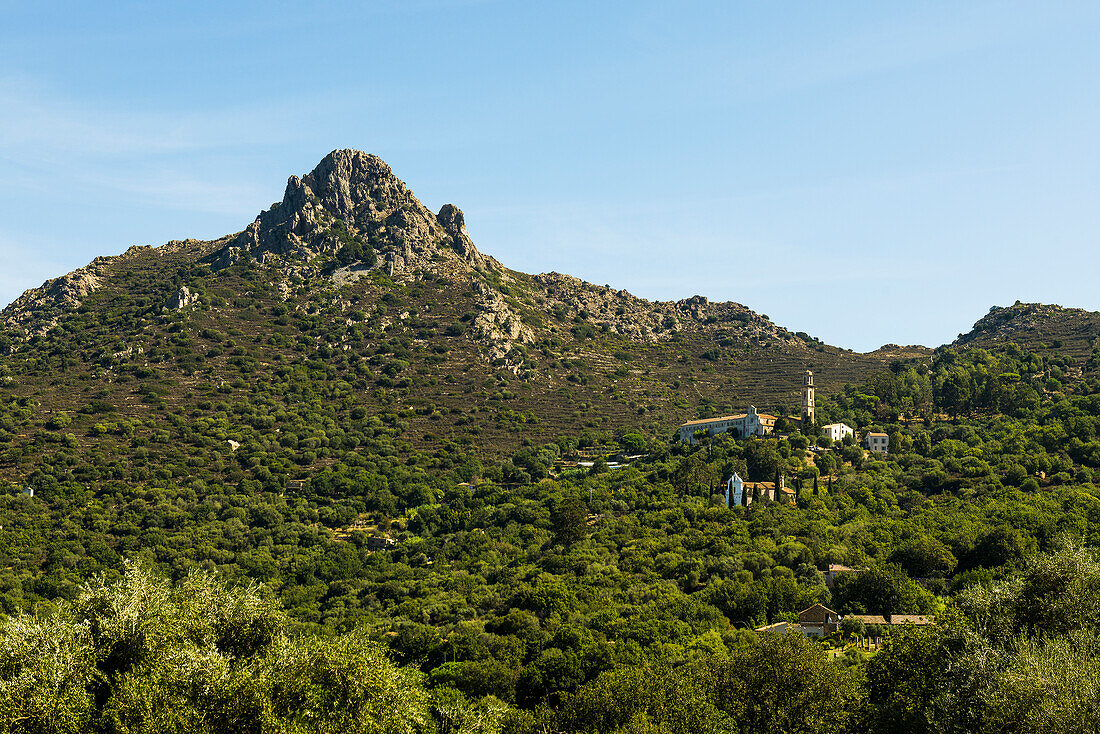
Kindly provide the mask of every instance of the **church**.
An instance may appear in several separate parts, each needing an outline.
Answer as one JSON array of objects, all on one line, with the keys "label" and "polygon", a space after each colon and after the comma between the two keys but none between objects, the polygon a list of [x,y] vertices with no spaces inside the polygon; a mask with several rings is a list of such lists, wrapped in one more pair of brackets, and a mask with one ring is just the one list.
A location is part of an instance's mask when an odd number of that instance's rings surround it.
[{"label": "church", "polygon": [[[690,421],[680,426],[679,430],[681,443],[695,444],[696,432],[704,431],[711,435],[727,433],[738,439],[754,436],[762,436],[772,433],[777,419],[772,415],[757,412],[756,406],[750,406],[747,413],[713,418]],[[803,378],[803,386],[801,392],[801,420],[804,425],[812,425],[815,419],[815,393],[813,372],[807,370]]]},{"label": "church", "polygon": [[750,436],[761,436],[769,434],[773,431],[776,419],[773,415],[758,413],[755,406],[750,406],[748,413],[714,418],[690,421],[680,426],[680,442],[695,444],[695,432],[704,431],[711,435],[723,433],[729,433],[735,438],[746,438]]},{"label": "church", "polygon": [[765,500],[782,502],[793,504],[796,500],[796,491],[785,486],[785,476],[780,473],[778,485],[773,482],[746,482],[735,472],[727,481],[725,487],[725,501],[727,507],[747,506],[755,502],[760,502]]}]

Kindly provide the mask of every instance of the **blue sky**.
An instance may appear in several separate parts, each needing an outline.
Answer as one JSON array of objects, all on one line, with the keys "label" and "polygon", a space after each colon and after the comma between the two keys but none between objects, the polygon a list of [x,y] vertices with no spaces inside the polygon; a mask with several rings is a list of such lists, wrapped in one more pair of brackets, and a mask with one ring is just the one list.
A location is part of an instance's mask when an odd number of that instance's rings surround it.
[{"label": "blue sky", "polygon": [[530,272],[560,271],[662,301],[693,296],[739,301],[787,327],[860,351],[891,342],[937,345],[965,330],[990,307],[1021,299],[1100,309],[1100,206],[1100,4],[1087,2],[517,2],[404,0],[385,2],[0,3],[0,305],[49,278],[130,246],[237,232],[281,195],[287,175],[307,173],[328,150],[351,146],[381,155],[432,210],[450,201],[462,208],[477,246],[510,267]]}]

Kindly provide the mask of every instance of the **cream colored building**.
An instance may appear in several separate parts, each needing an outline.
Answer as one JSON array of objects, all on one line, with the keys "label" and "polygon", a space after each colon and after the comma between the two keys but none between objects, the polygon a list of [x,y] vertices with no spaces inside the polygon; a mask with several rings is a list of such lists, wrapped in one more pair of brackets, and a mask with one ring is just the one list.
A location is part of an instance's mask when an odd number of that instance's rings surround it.
[{"label": "cream colored building", "polygon": [[751,405],[747,414],[742,414],[690,421],[680,426],[680,440],[686,443],[695,444],[695,432],[705,431],[711,435],[716,435],[722,433],[729,433],[735,438],[746,438],[750,436],[763,436],[772,432],[777,418],[772,415],[758,413],[756,407]]},{"label": "cream colored building", "polygon": [[806,370],[804,377],[804,384],[802,390],[801,417],[801,422],[804,427],[813,424],[815,420],[815,393],[813,372]]}]

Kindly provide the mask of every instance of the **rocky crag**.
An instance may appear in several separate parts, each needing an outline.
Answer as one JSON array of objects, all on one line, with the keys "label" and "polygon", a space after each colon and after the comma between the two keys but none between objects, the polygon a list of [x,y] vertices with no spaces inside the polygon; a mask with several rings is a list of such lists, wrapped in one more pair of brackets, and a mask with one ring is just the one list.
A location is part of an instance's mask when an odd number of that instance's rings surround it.
[{"label": "rocky crag", "polygon": [[285,381],[287,364],[329,369],[328,379],[354,386],[354,403],[376,413],[400,414],[415,436],[451,435],[499,446],[511,445],[532,428],[548,432],[632,423],[658,434],[668,425],[715,411],[743,410],[749,404],[780,410],[797,402],[802,372],[813,369],[822,390],[861,380],[888,362],[882,355],[858,355],[786,329],[739,303],[714,303],[702,296],[660,303],[558,273],[531,275],[509,269],[473,245],[462,210],[451,204],[429,211],[380,158],[357,151],[337,150],[325,157],[310,174],[289,177],[283,197],[241,231],[212,241],[180,240],[158,247],[135,247],[30,290],[1,313],[0,351],[32,375],[25,388],[53,410],[81,410],[84,386],[98,384],[97,405],[111,400],[120,413],[136,420],[150,404],[163,402],[165,410],[193,410],[197,394],[212,411],[224,396],[264,380]]},{"label": "rocky crag", "polygon": [[1064,351],[1075,357],[1088,356],[1094,348],[1100,347],[1100,313],[1050,304],[1017,302],[1007,307],[993,306],[989,312],[975,323],[971,331],[958,337],[951,346],[958,348],[970,346],[995,349],[1009,343],[1014,343],[1030,348],[1043,346]]},{"label": "rocky crag", "polygon": [[[817,346],[807,336],[793,334],[737,303],[711,303],[701,295],[675,302],[656,303],[559,273],[531,276],[511,271],[477,249],[467,231],[462,210],[448,203],[433,215],[379,157],[350,149],[330,152],[307,176],[290,176],[282,200],[260,214],[244,231],[210,243],[190,240],[169,243],[161,248],[136,247],[115,258],[97,258],[93,263],[25,293],[4,311],[4,324],[13,331],[17,342],[46,332],[56,324],[56,313],[76,309],[117,270],[129,268],[136,259],[179,255],[219,272],[246,257],[278,269],[276,287],[285,299],[295,290],[291,284],[323,275],[336,287],[347,285],[376,270],[397,282],[412,282],[428,275],[472,282],[476,312],[466,336],[483,343],[487,360],[506,360],[516,345],[534,344],[548,313],[568,322],[583,323],[597,331],[641,342],[658,342],[686,332],[724,327],[725,338],[737,338],[756,345]],[[187,308],[199,298],[182,283],[164,299],[166,309]]]}]

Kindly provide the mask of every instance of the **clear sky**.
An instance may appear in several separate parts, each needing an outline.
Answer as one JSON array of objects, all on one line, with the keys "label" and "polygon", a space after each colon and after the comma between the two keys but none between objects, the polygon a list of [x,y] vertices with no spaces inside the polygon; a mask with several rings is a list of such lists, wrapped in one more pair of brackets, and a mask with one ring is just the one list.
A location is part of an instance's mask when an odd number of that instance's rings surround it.
[{"label": "clear sky", "polygon": [[404,0],[393,2],[0,2],[0,304],[95,257],[184,237],[210,238],[240,230],[282,194],[287,175],[307,173],[329,150],[351,146],[381,155],[429,208],[458,204],[478,248],[518,270],[565,272],[656,300],[704,296],[743,303],[786,327],[861,351],[889,342],[939,345],[965,331],[991,307],[1024,299],[1100,310],[1100,2],[757,2],[520,2]]}]

